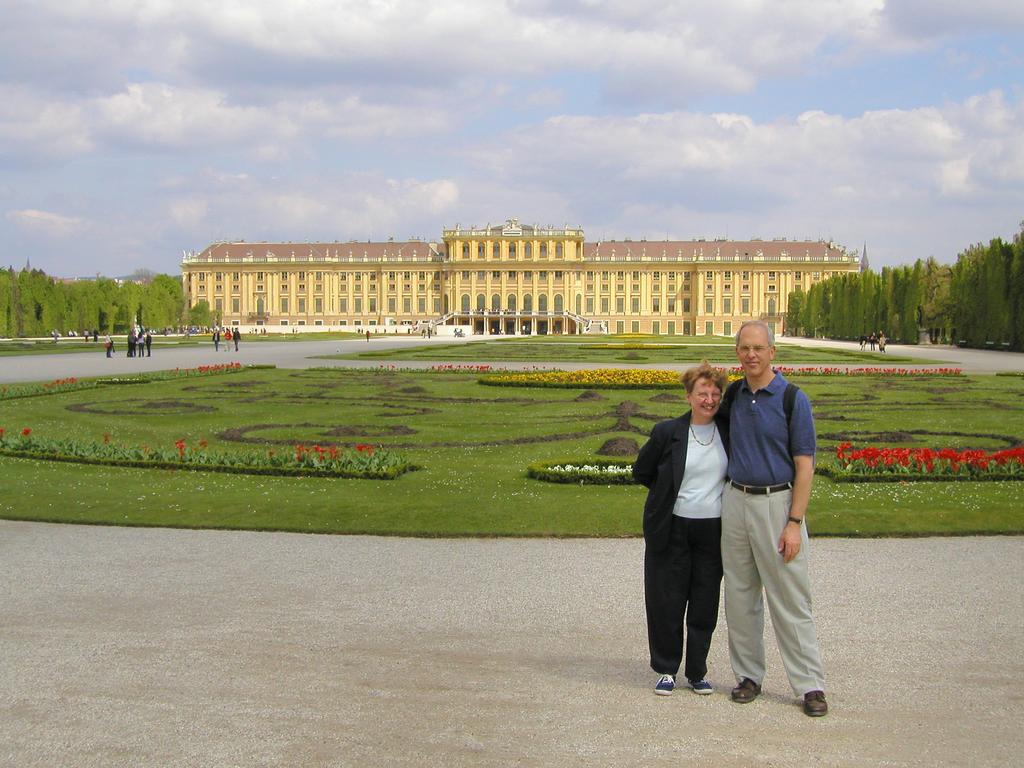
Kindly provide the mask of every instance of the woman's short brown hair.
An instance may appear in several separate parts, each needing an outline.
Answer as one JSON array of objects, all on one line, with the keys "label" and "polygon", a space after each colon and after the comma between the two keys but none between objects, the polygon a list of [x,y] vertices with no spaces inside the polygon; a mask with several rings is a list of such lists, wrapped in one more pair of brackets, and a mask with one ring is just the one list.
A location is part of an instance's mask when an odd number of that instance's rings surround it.
[{"label": "woman's short brown hair", "polygon": [[681,380],[688,395],[692,392],[695,386],[698,381],[703,379],[718,387],[720,391],[724,393],[727,385],[727,376],[724,370],[711,366],[707,360],[703,360],[700,365],[694,367],[689,369],[682,374]]}]

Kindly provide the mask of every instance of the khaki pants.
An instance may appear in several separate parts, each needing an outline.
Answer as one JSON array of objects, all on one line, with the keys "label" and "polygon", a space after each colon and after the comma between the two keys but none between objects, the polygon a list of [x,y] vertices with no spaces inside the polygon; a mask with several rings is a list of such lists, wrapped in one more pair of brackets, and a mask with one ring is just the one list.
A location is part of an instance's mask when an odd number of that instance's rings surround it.
[{"label": "khaki pants", "polygon": [[748,678],[761,685],[765,674],[764,625],[764,596],[771,612],[777,642],[790,685],[797,696],[816,690],[824,690],[824,675],[812,613],[808,571],[808,539],[805,526],[801,526],[802,545],[799,554],[787,564],[778,551],[778,542],[789,515],[792,491],[785,491],[768,495],[750,495],[727,485],[723,496],[722,547],[725,591],[725,607],[731,664],[737,679]]}]

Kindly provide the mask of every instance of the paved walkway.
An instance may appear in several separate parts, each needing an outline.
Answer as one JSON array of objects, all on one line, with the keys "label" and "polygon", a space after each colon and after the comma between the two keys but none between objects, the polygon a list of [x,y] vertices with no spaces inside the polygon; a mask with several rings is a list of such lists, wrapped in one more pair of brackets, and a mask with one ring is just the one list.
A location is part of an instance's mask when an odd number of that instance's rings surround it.
[{"label": "paved walkway", "polygon": [[0,522],[0,733],[0,764],[20,768],[62,766],[568,766],[1005,766],[1019,764],[1024,716],[1024,601],[1019,568],[1024,559],[1024,538],[811,541],[812,575],[832,713],[824,719],[806,719],[788,689],[773,642],[763,697],[748,706],[732,704],[725,689],[731,684],[723,623],[713,642],[709,677],[719,690],[705,698],[682,690],[667,698],[653,696],[654,675],[646,667],[640,540],[439,540],[87,527]]},{"label": "paved walkway", "polygon": [[[399,335],[374,337],[370,342],[363,340],[332,340],[243,342],[238,353],[223,346],[217,352],[209,342],[189,347],[170,346],[165,348],[155,339],[152,358],[126,358],[123,352],[108,360],[99,344],[95,352],[0,357],[0,383],[51,380],[72,376],[79,377],[191,367],[216,363],[273,364],[285,368],[303,368],[316,366],[375,368],[388,363],[384,360],[323,360],[316,356],[424,345],[443,347],[455,343],[473,343],[479,339],[423,338]],[[963,368],[966,372],[989,373],[1000,371],[1024,371],[1024,353],[962,349],[954,347],[925,347],[889,345],[887,354],[876,353],[877,365],[913,366],[909,364],[889,364],[890,356],[914,357],[923,361],[920,365],[937,365]],[[509,368],[557,367],[561,368],[636,367],[628,363],[531,363],[497,362],[498,366]],[[858,343],[820,340],[795,339],[791,342],[805,346],[859,349]],[[777,362],[786,364],[785,346],[790,340],[781,338]],[[429,368],[433,362],[401,361],[400,366]],[[674,365],[659,363],[650,367],[685,369],[692,364],[688,362]],[[438,362],[445,362],[444,352],[439,349]]]}]

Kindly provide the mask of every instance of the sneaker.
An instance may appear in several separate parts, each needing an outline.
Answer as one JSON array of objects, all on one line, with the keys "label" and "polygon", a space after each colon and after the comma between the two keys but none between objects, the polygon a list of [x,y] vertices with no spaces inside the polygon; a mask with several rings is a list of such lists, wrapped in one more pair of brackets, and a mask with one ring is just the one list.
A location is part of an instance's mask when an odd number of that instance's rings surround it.
[{"label": "sneaker", "polygon": [[673,693],[675,686],[675,680],[673,675],[666,675],[661,676],[654,689],[655,694],[667,696]]},{"label": "sneaker", "polygon": [[828,707],[824,692],[820,691],[812,691],[805,694],[803,707],[806,715],[812,717],[818,717],[826,715],[828,711]]},{"label": "sneaker", "polygon": [[738,703],[748,703],[753,701],[761,692],[761,686],[748,678],[743,678],[737,687],[732,690],[731,695],[732,700]]},{"label": "sneaker", "polygon": [[694,693],[702,695],[708,695],[713,693],[713,686],[705,679],[701,679],[696,681],[689,681],[689,686]]}]

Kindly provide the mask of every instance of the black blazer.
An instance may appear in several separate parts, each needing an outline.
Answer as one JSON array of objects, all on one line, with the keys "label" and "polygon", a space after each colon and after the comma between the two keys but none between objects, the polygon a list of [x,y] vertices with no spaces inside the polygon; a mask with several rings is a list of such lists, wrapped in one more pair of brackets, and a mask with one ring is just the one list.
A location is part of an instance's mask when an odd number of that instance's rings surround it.
[{"label": "black blazer", "polygon": [[[669,543],[673,510],[684,475],[691,411],[682,416],[660,422],[653,427],[649,440],[641,449],[632,469],[633,478],[649,489],[643,513],[643,534],[648,547],[654,551],[664,549]],[[728,419],[718,414],[715,419],[727,456],[729,452]]]}]

